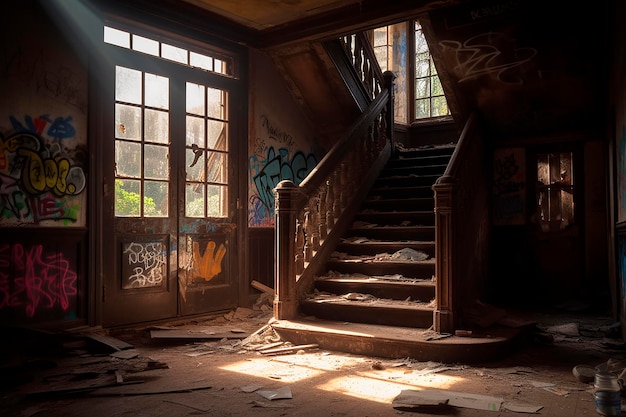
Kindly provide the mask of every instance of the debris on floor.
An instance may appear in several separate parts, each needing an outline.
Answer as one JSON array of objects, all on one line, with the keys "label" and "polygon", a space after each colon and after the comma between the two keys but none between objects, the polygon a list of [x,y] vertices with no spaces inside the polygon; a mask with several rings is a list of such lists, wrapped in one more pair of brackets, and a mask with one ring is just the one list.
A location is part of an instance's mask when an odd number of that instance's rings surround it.
[{"label": "debris on floor", "polygon": [[515,403],[507,404],[503,398],[445,390],[426,389],[424,390],[402,390],[400,394],[393,399],[392,405],[394,409],[413,411],[432,411],[444,409],[450,407],[457,407],[488,411],[500,411],[505,410],[523,413],[536,413],[544,407],[539,405],[519,404]]}]

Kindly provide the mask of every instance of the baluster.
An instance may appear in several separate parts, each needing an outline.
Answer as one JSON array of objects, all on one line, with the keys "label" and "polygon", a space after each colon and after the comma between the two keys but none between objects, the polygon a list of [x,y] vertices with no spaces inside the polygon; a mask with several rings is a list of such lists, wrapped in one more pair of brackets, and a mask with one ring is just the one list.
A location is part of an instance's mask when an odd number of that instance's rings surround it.
[{"label": "baluster", "polygon": [[312,255],[311,234],[310,207],[308,203],[304,210],[304,223],[303,227],[304,233],[304,261],[307,263],[311,261]]},{"label": "baluster", "polygon": [[319,202],[319,211],[318,209],[320,219],[319,220],[319,233],[321,241],[323,241],[326,239],[328,231],[327,219],[327,184],[325,183],[320,187],[319,196],[318,194]]},{"label": "baluster", "polygon": [[359,38],[355,38],[355,54],[354,52],[355,57],[354,66],[360,80],[363,80],[363,72],[362,65],[363,61],[362,56],[362,50],[361,43]]},{"label": "baluster", "polygon": [[311,198],[311,202],[312,212],[310,216],[311,225],[310,225],[312,250],[314,253],[318,251],[320,246],[320,239],[319,226],[320,222],[319,203],[319,197],[315,196]]},{"label": "baluster", "polygon": [[295,269],[296,275],[300,275],[304,270],[304,236],[303,223],[301,218],[296,219],[296,226],[295,249]]},{"label": "baluster", "polygon": [[334,197],[333,178],[334,172],[326,182],[327,186],[327,199],[326,201],[327,213],[326,217],[328,230],[332,229],[334,226],[334,222],[335,218],[334,213]]}]

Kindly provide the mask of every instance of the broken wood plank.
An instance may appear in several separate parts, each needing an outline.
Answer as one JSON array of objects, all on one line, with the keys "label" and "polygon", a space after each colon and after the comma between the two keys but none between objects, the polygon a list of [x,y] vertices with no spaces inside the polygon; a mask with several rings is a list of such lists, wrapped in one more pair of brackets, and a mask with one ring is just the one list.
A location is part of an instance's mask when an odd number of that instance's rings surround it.
[{"label": "broken wood plank", "polygon": [[299,345],[288,347],[276,348],[272,349],[262,350],[259,352],[265,355],[272,355],[276,354],[289,353],[295,351],[301,350],[314,349],[319,348],[319,344],[308,344],[304,345]]},{"label": "broken wood plank", "polygon": [[123,341],[109,336],[102,335],[91,333],[84,336],[88,338],[110,347],[117,351],[134,348],[134,346]]},{"label": "broken wood plank", "polygon": [[273,296],[275,293],[274,289],[261,283],[261,282],[254,280],[251,282],[251,286],[265,293],[269,294]]},{"label": "broken wood plank", "polygon": [[236,329],[235,331],[223,328],[206,328],[202,330],[189,330],[185,329],[165,330],[151,330],[150,332],[151,338],[156,339],[216,339],[220,340],[225,338],[230,339],[242,339],[249,336],[249,332],[246,332],[240,329]]}]

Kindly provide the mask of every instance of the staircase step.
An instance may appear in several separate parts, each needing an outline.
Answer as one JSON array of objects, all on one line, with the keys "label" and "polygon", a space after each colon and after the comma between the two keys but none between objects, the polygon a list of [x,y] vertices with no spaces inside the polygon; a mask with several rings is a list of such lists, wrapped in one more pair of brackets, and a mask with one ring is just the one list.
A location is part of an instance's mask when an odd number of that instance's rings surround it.
[{"label": "staircase step", "polygon": [[418,175],[408,174],[410,175],[382,177],[377,178],[374,184],[374,188],[385,187],[404,187],[427,186],[432,186],[441,175],[437,175],[433,174],[429,175]]},{"label": "staircase step", "polygon": [[372,224],[385,225],[434,225],[434,221],[435,219],[433,210],[427,211],[380,211],[369,210],[360,212],[355,215],[355,220]]},{"label": "staircase step", "polygon": [[433,321],[433,309],[426,303],[405,302],[377,299],[373,301],[354,301],[344,300],[336,296],[332,298],[314,298],[300,301],[300,309],[302,313],[324,319],[339,320],[350,322],[421,328],[429,328]]},{"label": "staircase step", "polygon": [[519,329],[503,328],[490,328],[488,335],[474,331],[475,337],[460,337],[440,334],[428,329],[423,329],[321,320],[278,320],[272,322],[271,326],[281,339],[297,345],[316,344],[322,349],[368,356],[392,359],[410,358],[419,361],[433,361],[445,363],[480,363],[498,359],[509,353],[521,337],[523,332]]},{"label": "staircase step", "polygon": [[356,236],[374,239],[397,241],[405,240],[422,241],[434,241],[435,233],[435,226],[387,226],[385,227],[354,227],[346,231],[345,237],[356,237]]},{"label": "staircase step", "polygon": [[394,187],[393,186],[374,188],[370,191],[368,198],[372,199],[379,198],[385,198],[389,197],[396,198],[399,196],[408,196],[412,198],[434,198],[434,193],[432,189],[432,185],[423,185],[420,186]]},{"label": "staircase step", "polygon": [[377,275],[393,275],[398,274],[408,278],[431,279],[435,276],[435,263],[434,259],[429,259],[425,261],[362,261],[358,259],[331,259],[326,264],[327,270],[334,271],[345,274],[360,274],[372,276]]},{"label": "staircase step", "polygon": [[366,294],[370,294],[378,298],[387,299],[404,300],[408,298],[425,302],[429,302],[435,298],[435,283],[431,280],[414,280],[390,279],[371,277],[346,276],[344,277],[326,277],[318,278],[315,282],[315,288],[320,291],[335,294],[359,293]]},{"label": "staircase step", "polygon": [[427,155],[411,157],[403,156],[391,159],[388,163],[386,167],[395,168],[410,166],[431,165],[447,165],[450,158],[450,154],[427,154]]},{"label": "staircase step", "polygon": [[450,158],[453,154],[455,147],[454,143],[449,145],[437,146],[431,146],[414,148],[410,148],[400,149],[394,157],[394,159],[405,159],[416,158],[439,155],[448,155]]},{"label": "staircase step", "polygon": [[408,248],[426,253],[430,257],[434,257],[435,241],[389,241],[367,240],[355,238],[356,242],[345,240],[336,247],[336,251],[349,254],[350,255],[374,255],[382,253],[394,253],[404,248]]},{"label": "staircase step", "polygon": [[434,211],[434,199],[432,198],[409,198],[369,199],[364,201],[362,205],[363,210],[369,209],[383,211],[394,211],[398,210],[403,211],[423,211],[428,210],[432,212]]},{"label": "staircase step", "polygon": [[439,176],[443,175],[447,166],[445,163],[441,165],[427,165],[413,166],[391,167],[385,167],[380,174],[380,178],[385,178],[398,176],[417,175],[435,175]]}]

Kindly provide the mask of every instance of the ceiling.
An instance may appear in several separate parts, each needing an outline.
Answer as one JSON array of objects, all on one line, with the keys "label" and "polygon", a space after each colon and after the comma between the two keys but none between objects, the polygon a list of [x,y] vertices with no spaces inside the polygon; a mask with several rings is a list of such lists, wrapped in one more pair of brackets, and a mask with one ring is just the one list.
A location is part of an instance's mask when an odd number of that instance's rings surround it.
[{"label": "ceiling", "polygon": [[235,0],[182,0],[186,2],[226,18],[234,22],[255,30],[262,31],[321,14],[330,12],[361,2],[359,0]]}]

